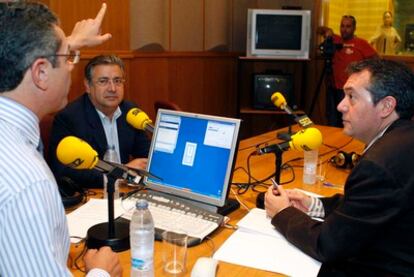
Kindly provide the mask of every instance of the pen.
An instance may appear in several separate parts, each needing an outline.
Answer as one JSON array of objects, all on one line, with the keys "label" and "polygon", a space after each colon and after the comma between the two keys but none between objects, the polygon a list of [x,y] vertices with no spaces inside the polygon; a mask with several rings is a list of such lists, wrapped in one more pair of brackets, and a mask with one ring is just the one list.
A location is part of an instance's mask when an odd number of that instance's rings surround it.
[{"label": "pen", "polygon": [[338,188],[338,189],[342,189],[342,187],[338,185],[333,184],[329,182],[323,182],[323,185],[327,187]]},{"label": "pen", "polygon": [[278,189],[278,185],[279,187],[278,183],[273,179],[275,178],[271,178],[271,182],[273,183],[273,187],[274,189]]}]

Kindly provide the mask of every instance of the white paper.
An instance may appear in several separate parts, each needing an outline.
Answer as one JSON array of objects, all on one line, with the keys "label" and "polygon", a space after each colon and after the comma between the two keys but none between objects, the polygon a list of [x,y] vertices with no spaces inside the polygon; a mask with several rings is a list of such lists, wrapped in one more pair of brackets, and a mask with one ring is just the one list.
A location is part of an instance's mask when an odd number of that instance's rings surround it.
[{"label": "white paper", "polygon": [[312,197],[314,197],[319,198],[323,196],[312,192],[311,192],[296,188],[295,189],[295,190],[302,192]]},{"label": "white paper", "polygon": [[260,209],[253,209],[238,223],[239,229],[233,235],[229,237],[219,249],[214,253],[214,258],[226,262],[273,272],[276,272],[291,276],[317,276],[321,263],[305,254],[287,241],[274,227],[270,225],[270,218],[267,218],[265,211]]},{"label": "white paper", "polygon": [[237,223],[238,229],[251,232],[253,231],[265,235],[274,236],[272,237],[284,238],[274,227],[271,223],[271,219],[267,216],[265,210],[263,209],[254,208],[243,218]]},{"label": "white paper", "polygon": [[[76,243],[80,241],[80,238],[85,238],[87,234],[88,229],[93,226],[100,223],[104,222],[108,222],[108,208],[107,199],[90,199],[89,201],[77,209],[70,213],[66,215],[68,224],[69,232],[71,239],[71,243]],[[114,201],[114,218],[118,217],[124,213],[124,210],[121,204],[121,200],[119,199]]]},{"label": "white paper", "polygon": [[124,210],[124,213],[120,216],[123,218],[128,219],[126,220],[131,220],[133,212],[134,212],[135,205],[136,203],[136,199],[134,198],[126,198],[128,199],[124,199],[122,203],[122,206]]}]

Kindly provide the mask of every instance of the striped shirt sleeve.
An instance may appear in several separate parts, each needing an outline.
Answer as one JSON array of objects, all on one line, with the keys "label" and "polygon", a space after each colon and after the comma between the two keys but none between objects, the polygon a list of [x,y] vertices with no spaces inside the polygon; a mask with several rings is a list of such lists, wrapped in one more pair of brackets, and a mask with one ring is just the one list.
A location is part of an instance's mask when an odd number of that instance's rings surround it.
[{"label": "striped shirt sleeve", "polygon": [[319,198],[311,196],[311,204],[307,213],[310,217],[324,218],[325,216],[325,214],[323,204],[321,200]]},{"label": "striped shirt sleeve", "polygon": [[62,220],[64,213],[60,198],[55,195],[53,188],[54,184],[46,180],[34,182],[31,186],[27,186],[14,197],[8,197],[7,203],[3,203],[0,215],[0,222],[3,224],[0,227],[0,275],[4,277],[9,276],[72,276],[66,265],[69,242],[66,224],[66,220]]}]

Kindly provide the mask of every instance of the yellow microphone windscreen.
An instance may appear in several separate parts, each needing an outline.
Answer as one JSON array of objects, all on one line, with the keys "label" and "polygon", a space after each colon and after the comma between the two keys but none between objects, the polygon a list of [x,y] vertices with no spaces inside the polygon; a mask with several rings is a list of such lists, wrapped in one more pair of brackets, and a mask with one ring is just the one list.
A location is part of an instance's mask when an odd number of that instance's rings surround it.
[{"label": "yellow microphone windscreen", "polygon": [[81,139],[74,136],[67,136],[60,141],[57,147],[56,152],[57,157],[60,162],[65,165],[77,169],[93,169],[99,160],[97,152],[86,142]]},{"label": "yellow microphone windscreen", "polygon": [[321,133],[317,128],[311,127],[302,130],[298,132],[291,137],[291,141],[289,144],[291,148],[298,150],[306,151],[313,150],[319,148],[322,143],[323,138]]},{"label": "yellow microphone windscreen", "polygon": [[271,100],[276,107],[281,108],[283,109],[283,105],[284,107],[287,103],[286,100],[283,95],[279,92],[272,93]]},{"label": "yellow microphone windscreen", "polygon": [[141,110],[137,108],[133,108],[129,110],[126,117],[127,122],[137,129],[144,130],[146,125],[152,123],[147,114]]}]

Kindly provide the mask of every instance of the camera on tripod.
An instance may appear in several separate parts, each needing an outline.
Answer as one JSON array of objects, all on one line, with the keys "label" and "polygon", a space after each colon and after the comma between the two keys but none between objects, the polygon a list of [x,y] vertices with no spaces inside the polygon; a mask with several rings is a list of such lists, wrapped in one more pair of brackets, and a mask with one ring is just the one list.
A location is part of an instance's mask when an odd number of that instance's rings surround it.
[{"label": "camera on tripod", "polygon": [[343,45],[341,44],[335,44],[332,36],[327,36],[325,40],[319,45],[319,49],[322,55],[325,59],[327,59],[331,60],[334,55],[336,50],[339,50],[343,48]]},{"label": "camera on tripod", "polygon": [[[311,103],[309,114],[310,115],[312,114],[315,106],[318,99],[321,87],[323,80],[327,81],[326,82],[326,86],[328,87],[332,86],[333,74],[332,61],[333,55],[334,57],[335,52],[340,50],[344,47],[342,43],[334,43],[332,35],[327,35],[324,41],[319,45],[319,49],[321,54],[324,59],[324,66],[318,82],[315,91],[313,99]],[[321,34],[326,34],[329,29],[325,28],[321,28]]]}]

